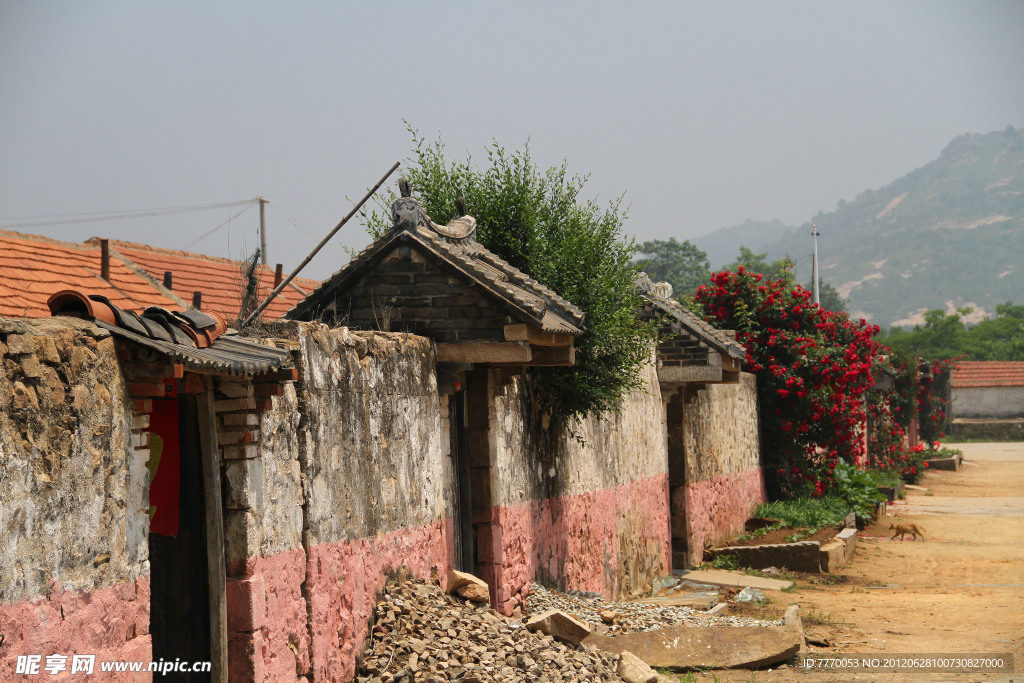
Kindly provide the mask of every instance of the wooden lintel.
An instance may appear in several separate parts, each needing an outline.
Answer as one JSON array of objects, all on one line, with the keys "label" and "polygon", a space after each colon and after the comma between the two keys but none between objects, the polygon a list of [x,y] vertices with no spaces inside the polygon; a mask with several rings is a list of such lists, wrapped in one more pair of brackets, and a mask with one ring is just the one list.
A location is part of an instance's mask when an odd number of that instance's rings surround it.
[{"label": "wooden lintel", "polygon": [[437,362],[477,363],[529,363],[532,358],[530,345],[523,340],[513,342],[476,342],[454,343],[440,343],[436,345],[436,356]]},{"label": "wooden lintel", "polygon": [[558,334],[545,332],[536,326],[526,323],[516,323],[503,326],[506,341],[526,341],[535,346],[550,346],[559,347],[570,346],[575,342],[572,334]]},{"label": "wooden lintel", "polygon": [[532,359],[529,364],[532,366],[570,366],[574,365],[575,357],[575,346],[559,346],[557,347],[536,347],[532,349]]},{"label": "wooden lintel", "polygon": [[184,375],[184,366],[181,364],[153,364],[132,363],[124,365],[124,371],[129,377],[142,378],[158,378],[181,379]]},{"label": "wooden lintel", "polygon": [[291,368],[293,369],[284,369],[272,372],[256,375],[254,376],[254,380],[260,382],[274,382],[295,381],[299,379],[299,369]]},{"label": "wooden lintel", "polygon": [[283,384],[277,383],[256,383],[254,386],[254,395],[259,397],[272,396],[283,396],[285,392],[285,388]]}]

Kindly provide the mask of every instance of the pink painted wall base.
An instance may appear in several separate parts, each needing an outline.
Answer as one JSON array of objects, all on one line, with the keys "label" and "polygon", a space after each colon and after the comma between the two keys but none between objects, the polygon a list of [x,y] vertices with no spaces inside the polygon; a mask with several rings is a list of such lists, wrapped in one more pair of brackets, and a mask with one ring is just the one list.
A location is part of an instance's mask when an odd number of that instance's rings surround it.
[{"label": "pink painted wall base", "polygon": [[[695,566],[702,562],[704,549],[730,539],[743,532],[745,522],[750,516],[754,508],[767,500],[763,472],[760,467],[743,472],[719,477],[691,484],[685,487],[685,500],[681,502],[686,512],[686,521],[688,529],[688,550],[691,563]],[[675,495],[682,493],[682,486]],[[678,507],[681,501],[673,501]]]}]

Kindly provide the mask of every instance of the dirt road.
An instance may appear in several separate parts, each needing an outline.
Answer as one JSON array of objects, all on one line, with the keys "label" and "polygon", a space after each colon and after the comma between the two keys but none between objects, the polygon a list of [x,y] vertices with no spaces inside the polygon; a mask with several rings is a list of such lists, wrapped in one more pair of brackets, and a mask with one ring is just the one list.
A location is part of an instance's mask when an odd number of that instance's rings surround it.
[{"label": "dirt road", "polygon": [[[798,603],[806,631],[826,636],[830,646],[811,648],[814,653],[867,654],[951,654],[1014,653],[1014,674],[944,674],[810,673],[789,668],[753,672],[721,671],[697,675],[695,680],[747,681],[934,680],[1024,680],[1024,443],[955,445],[964,451],[964,465],[959,472],[929,471],[921,483],[928,491],[910,491],[905,501],[890,506],[889,516],[862,532],[854,559],[832,583],[812,584],[802,579],[794,592],[770,592],[772,610],[780,610],[790,603]],[[891,541],[888,523],[912,522],[924,527],[926,541]]]}]

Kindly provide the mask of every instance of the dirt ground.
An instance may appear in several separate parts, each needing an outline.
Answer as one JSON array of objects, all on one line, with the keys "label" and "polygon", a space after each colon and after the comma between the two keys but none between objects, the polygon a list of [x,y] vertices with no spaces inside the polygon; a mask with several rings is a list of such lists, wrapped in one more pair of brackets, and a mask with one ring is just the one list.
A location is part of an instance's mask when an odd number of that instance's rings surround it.
[{"label": "dirt ground", "polygon": [[[693,674],[683,680],[737,682],[744,681],[839,681],[1024,680],[1024,443],[987,444],[949,444],[964,451],[964,465],[959,472],[929,471],[920,484],[926,491],[910,490],[905,500],[890,505],[887,517],[860,533],[854,560],[837,575],[800,575],[795,591],[767,591],[770,603],[759,608],[768,616],[781,613],[788,604],[798,604],[806,633],[825,637],[830,645],[810,648],[813,654],[940,655],[1011,653],[1015,656],[1014,674],[933,674],[854,672],[810,672],[785,666],[769,671],[717,671]],[[889,523],[915,523],[925,529],[925,541],[890,540]]]}]

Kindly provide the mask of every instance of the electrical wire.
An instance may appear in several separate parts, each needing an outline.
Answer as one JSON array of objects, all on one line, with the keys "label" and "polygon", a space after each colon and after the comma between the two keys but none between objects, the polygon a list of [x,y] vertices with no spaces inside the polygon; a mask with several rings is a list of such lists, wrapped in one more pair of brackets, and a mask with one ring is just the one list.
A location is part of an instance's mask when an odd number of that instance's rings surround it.
[{"label": "electrical wire", "polygon": [[187,250],[191,247],[217,231],[252,208],[252,204],[235,213],[226,220],[197,238],[191,241],[185,245],[184,249]]},{"label": "electrical wire", "polygon": [[[313,240],[318,242],[322,237],[304,226],[296,219],[280,208],[268,200],[266,203],[282,215],[297,228]],[[335,254],[345,259],[349,256],[333,245],[328,245]]]},{"label": "electrical wire", "polygon": [[[88,212],[73,214],[63,214],[44,216],[17,217],[0,219],[0,229],[26,228],[101,221],[194,212],[243,205],[252,205],[258,202],[258,198],[232,202],[176,207],[168,207],[152,209],[111,211],[103,212]],[[26,221],[9,223],[5,221]]]}]

